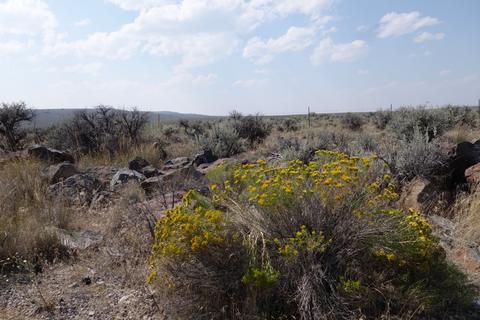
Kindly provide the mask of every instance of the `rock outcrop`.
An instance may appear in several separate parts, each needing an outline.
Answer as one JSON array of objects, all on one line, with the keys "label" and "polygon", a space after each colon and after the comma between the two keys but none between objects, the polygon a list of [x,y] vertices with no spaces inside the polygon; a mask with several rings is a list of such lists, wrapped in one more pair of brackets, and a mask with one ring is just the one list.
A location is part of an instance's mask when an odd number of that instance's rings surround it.
[{"label": "rock outcrop", "polygon": [[466,142],[459,143],[454,150],[454,154],[451,158],[449,162],[448,169],[448,178],[447,182],[449,189],[453,190],[467,183],[467,180],[465,175],[465,171],[469,168],[479,163],[480,163],[480,140],[478,140],[474,143]]},{"label": "rock outcrop", "polygon": [[475,190],[479,188],[480,186],[480,163],[468,168],[465,172],[465,175],[467,183],[468,183],[471,190]]},{"label": "rock outcrop", "polygon": [[130,181],[138,182],[139,183],[147,179],[146,178],[143,174],[142,174],[136,171],[128,169],[121,169],[114,175],[110,183],[110,190],[113,191],[119,186],[126,183]]},{"label": "rock outcrop", "polygon": [[27,152],[30,157],[34,157],[41,160],[49,163],[56,164],[64,162],[68,162],[72,163],[76,162],[73,156],[63,151],[61,151],[37,144],[27,149]]},{"label": "rock outcrop", "polygon": [[138,172],[140,172],[146,167],[150,165],[150,163],[146,160],[145,159],[140,157],[137,157],[135,158],[129,162],[129,168],[130,170],[134,170]]},{"label": "rock outcrop", "polygon": [[72,163],[68,162],[64,162],[59,164],[51,166],[48,169],[48,173],[47,173],[49,181],[50,184],[54,184],[66,179],[72,176],[80,173],[77,169]]},{"label": "rock outcrop", "polygon": [[450,192],[441,186],[444,185],[443,181],[431,181],[421,177],[416,177],[403,187],[399,203],[404,208],[412,208],[420,211],[426,214],[430,214],[439,213],[445,211],[446,209],[453,200],[451,192]]},{"label": "rock outcrop", "polygon": [[88,174],[76,174],[64,180],[50,186],[49,190],[52,195],[59,197],[69,202],[82,205],[89,204],[92,200],[95,194],[102,186],[101,182],[93,176]]}]

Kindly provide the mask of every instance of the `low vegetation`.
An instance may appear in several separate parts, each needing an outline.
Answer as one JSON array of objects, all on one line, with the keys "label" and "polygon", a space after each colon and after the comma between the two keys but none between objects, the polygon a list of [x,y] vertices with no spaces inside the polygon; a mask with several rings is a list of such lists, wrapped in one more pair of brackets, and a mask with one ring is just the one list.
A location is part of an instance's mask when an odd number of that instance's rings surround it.
[{"label": "low vegetation", "polygon": [[[394,111],[278,117],[232,113],[227,118],[150,123],[147,114],[134,109],[126,111],[104,106],[78,113],[70,120],[42,130],[28,125],[34,113],[23,103],[3,104],[0,112],[0,276],[6,278],[30,266],[37,273],[65,258],[70,267],[83,263],[103,274],[100,284],[109,276],[120,283],[121,292],[139,292],[151,302],[129,306],[148,305],[150,316],[162,314],[174,319],[433,319],[449,317],[468,318],[478,296],[478,269],[465,267],[456,257],[480,245],[478,189],[463,176],[448,185],[449,176],[456,170],[451,164],[462,160],[461,166],[468,167],[478,162],[474,141],[480,138],[480,113],[469,107],[423,108],[403,108]],[[51,182],[52,163],[35,159],[24,150],[35,142],[70,153],[74,172]],[[67,233],[73,230],[95,235],[96,246],[83,250],[67,248],[59,238],[59,230]],[[441,206],[406,206],[405,192],[422,188],[422,197],[435,204],[445,200]],[[52,191],[54,187],[81,194],[84,202],[71,201]],[[455,145],[461,142],[466,153],[461,159]],[[447,242],[465,251],[448,250]],[[61,307],[51,307],[49,313],[63,312]],[[75,286],[63,283],[63,290],[74,290]],[[121,174],[126,176],[112,183]]]},{"label": "low vegetation", "polygon": [[164,289],[171,312],[183,318],[214,319],[225,317],[237,319],[339,319],[370,317],[434,315],[464,307],[471,303],[472,293],[463,275],[444,259],[437,241],[432,235],[429,225],[419,212],[412,210],[406,212],[395,208],[394,204],[398,197],[390,183],[390,178],[375,159],[370,157],[350,157],[342,153],[318,151],[315,160],[306,165],[295,160],[283,168],[270,167],[263,161],[239,167],[222,186],[212,185],[212,198],[206,198],[192,192],[185,197],[181,205],[167,212],[166,217],[157,223],[151,263],[152,273],[149,280]]}]

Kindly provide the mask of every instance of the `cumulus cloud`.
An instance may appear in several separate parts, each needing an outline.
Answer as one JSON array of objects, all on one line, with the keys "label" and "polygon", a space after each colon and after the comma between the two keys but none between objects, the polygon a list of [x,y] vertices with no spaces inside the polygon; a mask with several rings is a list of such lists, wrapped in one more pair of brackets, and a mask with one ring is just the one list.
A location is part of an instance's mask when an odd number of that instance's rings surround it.
[{"label": "cumulus cloud", "polygon": [[355,40],[351,42],[347,43],[341,43],[337,44],[333,42],[332,38],[327,38],[322,40],[314,50],[310,58],[313,65],[317,66],[323,63],[328,62],[350,62],[355,60],[359,57],[367,53],[368,49],[368,45],[365,41],[361,40]]},{"label": "cumulus cloud", "polygon": [[312,28],[291,27],[285,34],[277,38],[272,38],[265,41],[257,37],[251,38],[247,44],[243,51],[243,56],[246,58],[251,58],[256,59],[258,63],[267,63],[273,60],[275,55],[283,52],[292,51],[299,51],[309,47],[312,43],[315,32],[316,31]]},{"label": "cumulus cloud", "polygon": [[79,27],[79,28],[89,26],[91,24],[91,20],[88,18],[75,22],[74,26]]},{"label": "cumulus cloud", "polygon": [[422,16],[419,12],[415,11],[408,13],[400,13],[392,12],[385,15],[381,18],[380,22],[380,26],[378,30],[377,36],[380,38],[396,37],[411,33],[423,28],[433,26],[439,24],[441,20],[428,16]]},{"label": "cumulus cloud", "polygon": [[63,70],[63,71],[68,72],[75,73],[83,75],[88,75],[92,76],[99,75],[101,70],[103,66],[103,64],[99,62],[91,62],[93,63],[79,64],[68,66],[66,66]]},{"label": "cumulus cloud", "polygon": [[413,42],[420,43],[431,40],[443,40],[445,36],[445,34],[443,33],[437,33],[433,34],[429,32],[424,32],[415,37]]},{"label": "cumulus cloud", "polygon": [[268,79],[264,78],[260,79],[249,79],[239,80],[235,81],[232,85],[234,87],[239,87],[246,88],[257,87],[262,86],[268,83]]},{"label": "cumulus cloud", "polygon": [[27,43],[14,40],[10,40],[5,42],[0,42],[0,56],[4,56],[16,54],[20,53],[32,46],[33,42],[27,42]]},{"label": "cumulus cloud", "polygon": [[48,6],[44,1],[38,0],[7,0],[7,1],[0,3],[0,34],[22,35],[33,36],[50,31],[56,28],[58,24],[54,14],[50,11]]},{"label": "cumulus cloud", "polygon": [[166,0],[107,0],[123,10],[130,10],[138,12],[137,17],[114,32],[100,32],[94,33],[83,39],[74,41],[57,40],[47,42],[42,53],[53,56],[71,54],[116,59],[128,59],[137,54],[143,53],[161,57],[180,57],[180,63],[176,68],[176,72],[190,68],[209,64],[233,53],[238,47],[243,37],[265,22],[293,14],[300,14],[310,17],[312,28],[291,27],[284,36],[276,39],[263,40],[259,38],[251,38],[244,51],[244,57],[266,61],[271,60],[275,54],[286,51],[298,51],[310,45],[315,29],[320,29],[332,19],[320,14],[336,0],[186,0],[179,1]]}]

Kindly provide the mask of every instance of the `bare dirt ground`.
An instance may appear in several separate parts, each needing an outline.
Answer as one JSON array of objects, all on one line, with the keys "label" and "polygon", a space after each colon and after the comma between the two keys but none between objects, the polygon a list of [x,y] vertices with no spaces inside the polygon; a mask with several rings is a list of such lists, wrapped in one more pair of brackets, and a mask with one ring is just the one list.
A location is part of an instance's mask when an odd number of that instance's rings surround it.
[{"label": "bare dirt ground", "polygon": [[107,209],[99,210],[79,210],[78,219],[83,225],[80,229],[88,228],[90,234],[100,235],[101,240],[92,241],[87,249],[74,251],[71,257],[60,262],[45,267],[43,271],[36,275],[25,274],[20,277],[2,280],[0,291],[0,319],[146,319],[165,319],[159,304],[145,280],[148,274],[147,263],[151,238],[147,223],[140,213],[121,202]]}]

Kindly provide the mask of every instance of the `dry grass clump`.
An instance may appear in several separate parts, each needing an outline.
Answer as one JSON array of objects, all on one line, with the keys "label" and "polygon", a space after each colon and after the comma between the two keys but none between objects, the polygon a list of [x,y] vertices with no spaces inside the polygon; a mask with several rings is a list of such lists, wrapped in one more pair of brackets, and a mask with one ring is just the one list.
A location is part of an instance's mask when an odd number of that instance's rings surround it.
[{"label": "dry grass clump", "polygon": [[460,197],[454,207],[456,222],[457,222],[456,235],[465,242],[476,246],[480,245],[480,191],[477,191],[471,194],[465,194]]},{"label": "dry grass clump", "polygon": [[391,317],[409,319],[436,315],[462,308],[471,303],[472,295],[464,276],[447,262],[427,222],[417,211],[404,212],[394,208],[398,197],[383,166],[371,157],[350,157],[339,152],[323,151],[316,153],[315,160],[307,164],[296,160],[283,167],[270,167],[263,161],[238,167],[222,185],[211,185],[212,196],[207,198],[193,192],[188,193],[182,204],[167,212],[165,217],[157,222],[150,264],[152,271],[149,281],[156,284],[163,296],[165,307],[174,319],[348,319]]},{"label": "dry grass clump", "polygon": [[78,163],[79,168],[84,169],[97,166],[115,166],[128,167],[128,162],[138,156],[144,158],[151,164],[158,167],[162,164],[167,155],[165,150],[161,147],[157,146],[152,143],[148,144],[138,144],[112,154],[108,152],[98,152],[84,155],[79,158]]},{"label": "dry grass clump", "polygon": [[65,254],[65,251],[51,230],[52,227],[67,229],[71,220],[71,210],[63,205],[61,201],[49,199],[46,190],[47,186],[42,178],[42,164],[31,160],[16,160],[8,163],[3,166],[0,173],[0,268],[7,269],[12,266],[12,258],[26,260],[30,263],[40,263],[45,260],[51,261]]}]

